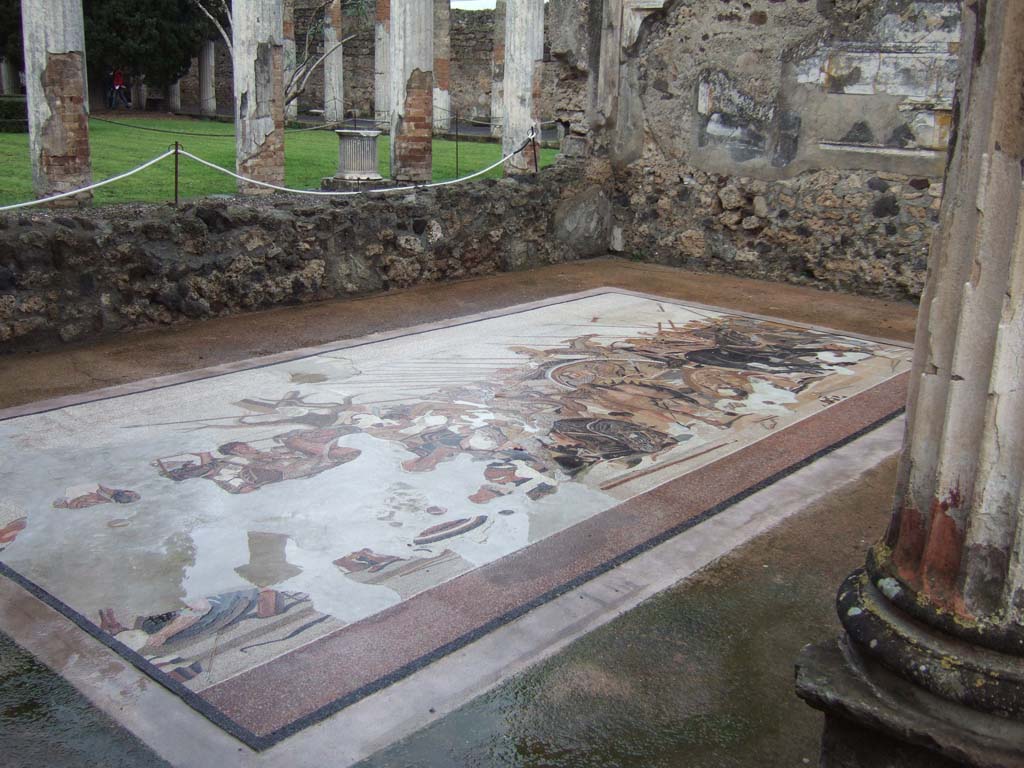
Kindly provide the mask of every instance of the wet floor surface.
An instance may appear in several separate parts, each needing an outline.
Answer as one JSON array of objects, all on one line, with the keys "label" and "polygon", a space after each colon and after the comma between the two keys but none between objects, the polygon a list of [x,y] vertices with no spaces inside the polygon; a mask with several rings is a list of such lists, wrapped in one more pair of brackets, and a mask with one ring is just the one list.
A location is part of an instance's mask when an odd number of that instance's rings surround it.
[{"label": "wet floor surface", "polygon": [[614,259],[600,259],[467,280],[449,285],[431,285],[354,299],[341,299],[121,334],[90,343],[67,345],[45,351],[0,355],[0,408],[172,373],[388,331],[595,288],[620,287],[671,298],[697,302],[908,342],[913,340],[917,306],[910,303],[825,292],[802,287],[721,275],[705,274]]},{"label": "wet floor surface", "polygon": [[573,644],[566,650],[416,734],[359,764],[359,768],[440,768],[444,766],[500,766],[510,768],[671,768],[749,768],[816,765],[822,717],[794,696],[793,665],[801,646],[839,635],[833,604],[836,588],[848,572],[862,564],[865,550],[881,533],[887,520],[896,464],[892,460],[825,502],[791,519],[695,576]]},{"label": "wet floor surface", "polygon": [[0,743],[3,755],[2,764],[7,768],[78,768],[101,766],[105,768],[158,768],[167,764],[131,735],[95,708],[71,686],[34,659],[4,635],[0,634]]}]

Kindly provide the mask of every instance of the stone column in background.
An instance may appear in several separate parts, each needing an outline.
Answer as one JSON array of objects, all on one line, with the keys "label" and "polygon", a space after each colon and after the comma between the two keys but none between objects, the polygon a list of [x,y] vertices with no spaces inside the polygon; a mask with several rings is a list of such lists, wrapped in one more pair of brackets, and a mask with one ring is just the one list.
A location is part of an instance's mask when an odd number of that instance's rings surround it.
[{"label": "stone column in background", "polygon": [[177,81],[169,86],[168,87],[168,110],[173,113],[181,113],[181,90],[180,81]]},{"label": "stone column in background", "polygon": [[504,117],[504,70],[506,30],[506,0],[496,0],[493,19],[492,68],[491,113],[491,132],[493,136],[501,137]]},{"label": "stone column in background", "polygon": [[205,116],[213,116],[217,114],[217,105],[215,83],[215,43],[211,39],[203,43],[198,56],[200,112]]},{"label": "stone column in background", "polygon": [[447,133],[451,128],[453,119],[450,90],[451,52],[450,0],[434,0],[434,58],[433,71],[434,79],[433,96],[434,126],[440,133]]},{"label": "stone column in background", "polygon": [[959,103],[960,120],[919,316],[905,439],[892,520],[884,539],[869,552],[866,568],[851,575],[840,590],[837,607],[846,633],[846,654],[813,646],[803,652],[797,680],[798,693],[827,714],[822,766],[876,766],[879,752],[901,766],[1024,765],[1024,366],[1024,120],[1024,5],[1017,0],[990,0],[985,4],[964,4]]},{"label": "stone column in background", "polygon": [[324,39],[325,53],[336,46],[335,50],[327,56],[323,64],[324,90],[324,119],[328,122],[339,122],[344,120],[344,79],[343,46],[338,45],[338,41],[343,39],[343,25],[342,0],[333,0],[325,10]]},{"label": "stone column in background", "polygon": [[[283,17],[280,0],[234,0],[232,33],[235,105],[236,165],[239,174],[258,180],[279,185],[284,182],[284,115],[283,92]],[[239,191],[253,193],[267,190],[240,181]]]},{"label": "stone column in background", "polygon": [[374,51],[374,102],[375,118],[378,123],[390,123],[391,100],[390,57],[391,0],[376,0]]},{"label": "stone column in background", "polygon": [[[506,14],[502,144],[503,154],[508,154],[521,146],[532,128],[536,129],[538,142],[540,134],[539,118],[540,90],[542,81],[544,36],[544,0],[507,0]],[[534,143],[506,163],[506,172],[513,174],[534,173],[538,143]]]},{"label": "stone column in background", "polygon": [[17,75],[11,62],[7,57],[0,57],[0,94],[5,95],[14,95],[18,93],[18,84]]},{"label": "stone column in background", "polygon": [[[91,184],[91,167],[88,122],[85,104],[86,81],[84,27],[81,0],[22,0],[21,6],[28,109],[30,153],[35,193],[41,197],[70,191]],[[83,203],[91,201],[91,192],[68,199]]]},{"label": "stone column in background", "polygon": [[145,82],[144,75],[136,75],[131,78],[131,94],[132,104],[131,106],[134,111],[145,111],[148,100],[148,87]]},{"label": "stone column in background", "polygon": [[[283,92],[286,99],[288,95],[289,87],[297,67],[294,14],[294,0],[282,0],[282,12],[283,16],[282,25],[283,79],[284,87]],[[286,120],[296,120],[298,116],[298,98],[284,104]]]},{"label": "stone column in background", "polygon": [[406,181],[427,182],[431,180],[432,166],[433,80],[433,30],[434,0],[391,0],[390,59],[391,87],[391,173],[393,178]]}]

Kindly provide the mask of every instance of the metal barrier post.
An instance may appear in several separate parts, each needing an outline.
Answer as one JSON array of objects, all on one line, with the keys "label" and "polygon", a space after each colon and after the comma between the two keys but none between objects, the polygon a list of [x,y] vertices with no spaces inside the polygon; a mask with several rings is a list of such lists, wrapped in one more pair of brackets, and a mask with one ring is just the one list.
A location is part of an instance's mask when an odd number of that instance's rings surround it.
[{"label": "metal barrier post", "polygon": [[174,203],[175,207],[179,207],[179,161],[180,143],[176,141],[174,144]]}]

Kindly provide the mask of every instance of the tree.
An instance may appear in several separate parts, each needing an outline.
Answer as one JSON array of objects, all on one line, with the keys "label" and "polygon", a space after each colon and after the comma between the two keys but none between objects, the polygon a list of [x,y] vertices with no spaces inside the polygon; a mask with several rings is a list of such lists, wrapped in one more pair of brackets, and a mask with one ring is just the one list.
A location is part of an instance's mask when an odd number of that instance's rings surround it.
[{"label": "tree", "polygon": [[89,66],[96,71],[117,67],[134,76],[145,76],[147,84],[160,87],[172,84],[188,71],[193,56],[211,32],[205,17],[198,12],[190,0],[83,0]]},{"label": "tree", "polygon": [[[310,77],[329,55],[357,35],[347,35],[327,50],[320,51],[328,9],[333,0],[324,0],[312,12],[301,50],[297,58],[295,68],[285,86],[285,104],[293,102],[303,93]],[[232,11],[230,0],[188,0],[218,32],[233,56],[233,44],[231,31]],[[343,0],[343,7],[348,17],[362,21],[368,19],[372,0]]]},{"label": "tree", "polygon": [[23,51],[20,0],[0,0],[0,55],[12,62],[15,69],[21,69],[23,65]]}]

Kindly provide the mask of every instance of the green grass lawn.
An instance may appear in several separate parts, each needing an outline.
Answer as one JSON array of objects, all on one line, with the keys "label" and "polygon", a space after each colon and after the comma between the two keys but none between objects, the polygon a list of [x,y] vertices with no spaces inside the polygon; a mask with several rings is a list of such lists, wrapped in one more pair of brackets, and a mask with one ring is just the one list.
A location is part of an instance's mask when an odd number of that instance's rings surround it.
[{"label": "green grass lawn", "polygon": [[[229,124],[183,118],[118,117],[117,121],[137,126],[216,135],[212,136],[193,136],[151,132],[93,120],[89,121],[94,181],[101,181],[137,166],[169,149],[176,139],[190,152],[220,166],[234,170],[235,165],[233,125]],[[322,178],[337,173],[338,139],[331,131],[303,131],[286,134],[286,186],[299,189],[318,189]],[[173,157],[134,176],[96,191],[94,200],[98,204],[133,202],[165,202],[173,199]],[[28,135],[0,133],[0,206],[34,199],[28,150]],[[180,195],[184,199],[214,194],[229,194],[238,191],[235,180],[185,158],[180,158]],[[501,157],[500,144],[463,142],[459,146],[459,177],[491,165]],[[433,143],[433,179],[439,181],[456,178],[454,142],[436,139]],[[389,166],[389,143],[387,135],[378,140],[380,173],[387,178]],[[546,167],[554,160],[557,150],[542,149],[541,164]],[[503,171],[498,167],[487,176],[499,178]]]}]

